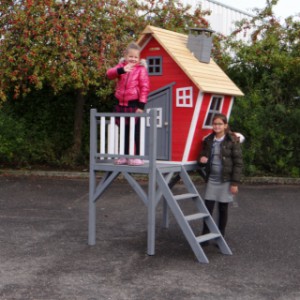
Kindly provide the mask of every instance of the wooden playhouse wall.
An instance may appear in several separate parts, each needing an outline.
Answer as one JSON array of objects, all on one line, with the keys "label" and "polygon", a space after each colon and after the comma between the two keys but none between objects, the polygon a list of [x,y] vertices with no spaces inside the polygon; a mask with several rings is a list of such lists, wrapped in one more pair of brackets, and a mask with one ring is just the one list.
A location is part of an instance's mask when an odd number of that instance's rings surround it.
[{"label": "wooden playhouse wall", "polygon": [[[170,131],[172,136],[171,139],[171,161],[183,161],[183,157],[188,136],[195,107],[176,107],[176,89],[184,87],[193,87],[193,104],[195,105],[200,92],[198,89],[177,64],[157,41],[152,37],[144,47],[141,53],[141,58],[145,59],[149,56],[158,56],[162,57],[162,75],[150,76],[150,91],[152,92],[175,82],[173,87],[172,102],[172,118]],[[197,159],[203,138],[212,131],[208,128],[203,128],[204,121],[208,110],[212,94],[208,93],[205,93],[202,100],[201,108],[190,150],[187,161],[194,161]],[[231,96],[225,96],[222,111],[227,116],[230,108]]]},{"label": "wooden playhouse wall", "polygon": [[184,87],[193,87],[193,99],[196,99],[198,95],[198,90],[191,80],[186,75],[176,63],[160,45],[153,37],[144,48],[140,57],[145,58],[149,56],[162,56],[162,67],[163,73],[159,76],[150,76],[150,90],[151,92],[175,82],[173,88],[172,101],[172,119],[170,131],[172,135],[171,141],[171,147],[172,151],[171,158],[172,161],[182,161],[183,154],[185,147],[187,137],[189,132],[191,120],[195,109],[192,107],[188,108],[184,107],[176,107],[176,89]]}]

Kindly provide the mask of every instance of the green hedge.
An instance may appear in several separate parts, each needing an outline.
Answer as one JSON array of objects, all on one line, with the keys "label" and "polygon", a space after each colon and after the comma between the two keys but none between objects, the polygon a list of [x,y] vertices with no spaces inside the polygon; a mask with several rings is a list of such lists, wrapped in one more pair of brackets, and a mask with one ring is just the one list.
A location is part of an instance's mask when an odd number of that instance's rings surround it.
[{"label": "green hedge", "polygon": [[[60,168],[70,168],[78,165],[88,167],[89,151],[89,110],[94,107],[101,111],[111,111],[113,104],[108,96],[102,101],[95,95],[88,95],[84,110],[83,138],[81,154],[76,162],[67,159],[67,154],[73,143],[73,133],[75,101],[75,96],[72,92],[55,96],[46,89],[41,91],[33,93],[25,99],[6,101],[0,110],[0,165],[5,166],[33,167],[39,165]],[[265,175],[300,177],[299,137],[300,119],[300,108],[294,107],[286,107],[280,104],[269,106],[262,103],[260,95],[252,95],[236,99],[230,120],[230,124],[233,130],[242,133],[246,138],[243,148],[245,167],[245,174],[250,176]]]},{"label": "green hedge", "polygon": [[250,176],[261,175],[272,175],[300,177],[300,141],[299,137],[300,115],[300,107],[287,107],[281,104],[270,105],[266,104],[262,105],[252,94],[252,98],[246,97],[237,99],[232,112],[232,117],[230,121],[232,127],[245,135],[246,140],[243,145],[243,149],[245,164],[245,174]]}]

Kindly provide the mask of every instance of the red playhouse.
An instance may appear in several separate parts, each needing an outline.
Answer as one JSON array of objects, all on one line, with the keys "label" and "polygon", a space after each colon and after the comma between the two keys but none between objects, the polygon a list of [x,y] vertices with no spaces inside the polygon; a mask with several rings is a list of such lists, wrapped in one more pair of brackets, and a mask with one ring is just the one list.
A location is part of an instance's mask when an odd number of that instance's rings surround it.
[{"label": "red playhouse", "polygon": [[[120,165],[114,165],[113,158],[120,155],[116,140],[120,141],[119,145],[124,145],[124,117],[114,113],[98,113],[95,108],[91,110],[90,133],[90,170],[89,193],[89,245],[96,245],[96,202],[109,185],[121,174],[122,174],[147,207],[147,255],[155,255],[156,206],[163,198],[163,219],[162,224],[166,229],[169,225],[168,213],[170,209],[196,256],[199,262],[208,263],[208,259],[202,248],[202,244],[207,241],[214,240],[223,254],[232,255],[231,251],[209,212],[191,179],[188,172],[197,168],[196,161],[203,137],[211,131],[213,115],[222,111],[229,118],[235,97],[244,95],[239,89],[210,57],[212,44],[212,31],[204,29],[191,29],[189,35],[181,34],[147,25],[137,43],[142,47],[141,57],[147,60],[151,89],[146,107],[147,111],[143,114],[131,114],[131,124],[134,129],[134,118],[140,117],[142,126],[141,143],[146,153],[140,157],[147,162],[142,166]],[[208,226],[210,233],[200,235],[194,230],[190,223],[198,222],[200,227],[203,221]],[[148,188],[146,192],[134,177],[135,173],[148,175]],[[181,178],[184,188],[182,194],[174,193],[172,188]],[[123,118],[123,123],[120,127],[120,134],[116,133],[115,117]],[[105,172],[98,183],[96,174],[99,170]],[[185,210],[185,202],[194,207],[193,212]],[[134,147],[132,142],[132,151]]]},{"label": "red playhouse", "polygon": [[196,162],[202,139],[211,131],[212,119],[215,113],[221,112],[229,118],[234,101],[234,96],[243,96],[242,92],[210,57],[212,45],[212,31],[207,29],[190,29],[189,35],[182,34],[151,26],[147,26],[141,35],[137,43],[142,47],[141,56],[147,60],[151,91],[146,108],[158,108],[158,119],[157,160],[180,162],[187,164]]}]

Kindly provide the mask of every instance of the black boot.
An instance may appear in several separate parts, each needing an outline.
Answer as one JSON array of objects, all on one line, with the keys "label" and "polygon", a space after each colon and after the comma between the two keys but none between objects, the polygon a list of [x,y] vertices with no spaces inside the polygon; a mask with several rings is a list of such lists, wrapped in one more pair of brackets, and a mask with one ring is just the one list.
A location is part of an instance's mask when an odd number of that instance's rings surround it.
[{"label": "black boot", "polygon": [[228,214],[228,203],[219,203],[219,222],[218,226],[219,230],[223,237],[225,236],[225,229],[227,224]]}]

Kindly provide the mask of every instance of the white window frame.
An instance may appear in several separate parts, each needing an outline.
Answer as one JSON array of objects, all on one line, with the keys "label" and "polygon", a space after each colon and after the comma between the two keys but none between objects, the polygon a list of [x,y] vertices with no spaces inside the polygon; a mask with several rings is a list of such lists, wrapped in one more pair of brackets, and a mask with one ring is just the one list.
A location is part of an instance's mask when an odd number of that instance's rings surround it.
[{"label": "white window frame", "polygon": [[[224,96],[218,95],[212,95],[210,101],[208,108],[204,121],[203,128],[212,128],[212,120],[215,114],[222,113],[222,110],[224,102]],[[218,103],[213,103],[214,101],[214,99],[219,99],[220,102]],[[206,124],[209,117],[210,117],[210,124]],[[217,106],[219,106],[218,108],[217,110]],[[220,104],[218,105],[215,104]]]},{"label": "white window frame", "polygon": [[[163,107],[155,107],[155,108],[157,111],[157,128],[162,128],[163,113],[162,108]],[[147,117],[146,120],[146,126],[149,127],[150,127],[150,117]],[[145,112],[149,113],[151,109],[152,108],[149,108],[145,110],[147,111]]]},{"label": "white window frame", "polygon": [[193,107],[193,87],[186,87],[184,88],[177,88],[176,91],[176,106],[179,107]]}]

